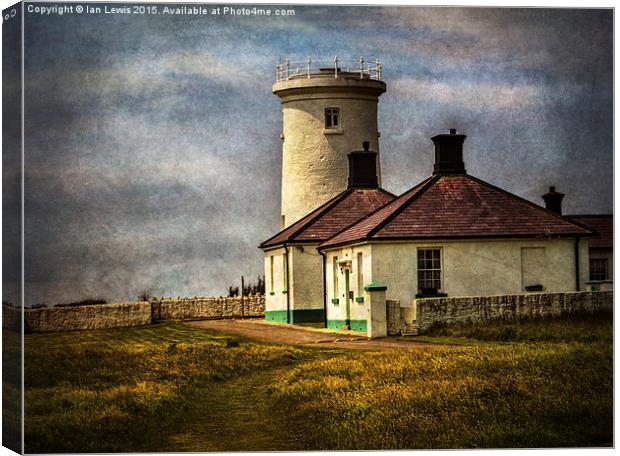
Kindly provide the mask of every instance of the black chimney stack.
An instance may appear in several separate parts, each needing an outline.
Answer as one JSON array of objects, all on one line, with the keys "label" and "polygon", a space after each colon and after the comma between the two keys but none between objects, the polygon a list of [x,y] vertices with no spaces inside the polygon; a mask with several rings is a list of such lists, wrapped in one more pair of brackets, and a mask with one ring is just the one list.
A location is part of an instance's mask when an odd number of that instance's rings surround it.
[{"label": "black chimney stack", "polygon": [[450,134],[439,134],[431,138],[435,146],[435,161],[433,169],[433,174],[466,174],[463,159],[463,142],[467,136],[462,134],[457,134],[455,129],[450,129]]},{"label": "black chimney stack", "polygon": [[555,191],[555,186],[549,186],[549,192],[541,196],[545,202],[545,204],[547,209],[556,213],[562,216],[562,201],[565,195],[561,193]]},{"label": "black chimney stack", "polygon": [[377,153],[369,150],[369,142],[363,142],[363,151],[355,151],[348,154],[349,162],[349,171],[348,188],[378,188],[378,182],[376,169],[377,167]]}]

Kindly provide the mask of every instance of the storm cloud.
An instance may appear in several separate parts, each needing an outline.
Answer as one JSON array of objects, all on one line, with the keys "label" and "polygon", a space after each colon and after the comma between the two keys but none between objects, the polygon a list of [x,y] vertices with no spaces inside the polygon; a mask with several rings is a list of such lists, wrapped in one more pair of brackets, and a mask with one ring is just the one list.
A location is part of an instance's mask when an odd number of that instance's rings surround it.
[{"label": "storm cloud", "polygon": [[612,74],[612,10],[295,6],[293,17],[89,15],[40,16],[26,13],[25,46],[25,302],[53,304],[95,296],[113,300],[133,299],[145,288],[160,296],[221,294],[243,274],[251,279],[264,272],[258,244],[279,230],[281,150],[281,106],[271,91],[277,61],[313,58],[379,58],[388,90],[379,101],[383,186],[398,195],[429,175],[432,168],[432,135],[453,128],[466,132],[465,159],[468,172],[537,203],[549,184],[564,192],[566,213],[610,213],[613,199]]}]

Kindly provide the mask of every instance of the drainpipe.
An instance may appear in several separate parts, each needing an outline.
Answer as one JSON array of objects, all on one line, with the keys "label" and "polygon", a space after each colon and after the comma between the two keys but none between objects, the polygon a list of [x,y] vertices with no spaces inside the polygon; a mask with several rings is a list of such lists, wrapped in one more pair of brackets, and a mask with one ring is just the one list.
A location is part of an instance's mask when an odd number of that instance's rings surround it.
[{"label": "drainpipe", "polygon": [[579,265],[579,238],[578,235],[575,239],[575,273],[576,287],[576,291],[580,291],[580,281],[579,274],[580,276]]},{"label": "drainpipe", "polygon": [[323,252],[319,252],[321,255],[323,259],[322,263],[323,263],[322,271],[323,287],[323,296],[324,316],[324,327],[327,328],[327,306],[326,283],[326,254]]},{"label": "drainpipe", "polygon": [[286,280],[286,287],[287,293],[286,291],[287,314],[287,323],[291,324],[290,309],[290,294],[289,283],[290,279],[289,272],[289,254],[288,245],[284,244],[285,253],[285,257],[286,261],[285,260]]}]

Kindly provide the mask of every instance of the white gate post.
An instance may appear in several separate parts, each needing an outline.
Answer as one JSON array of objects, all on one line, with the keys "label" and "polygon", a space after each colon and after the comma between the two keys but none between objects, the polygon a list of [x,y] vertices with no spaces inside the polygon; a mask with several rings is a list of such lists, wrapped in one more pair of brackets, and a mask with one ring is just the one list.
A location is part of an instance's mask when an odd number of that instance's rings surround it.
[{"label": "white gate post", "polygon": [[372,338],[383,337],[387,337],[387,319],[386,294],[387,286],[377,281],[365,286],[364,290],[368,292],[369,297],[368,310],[368,324],[367,335]]}]

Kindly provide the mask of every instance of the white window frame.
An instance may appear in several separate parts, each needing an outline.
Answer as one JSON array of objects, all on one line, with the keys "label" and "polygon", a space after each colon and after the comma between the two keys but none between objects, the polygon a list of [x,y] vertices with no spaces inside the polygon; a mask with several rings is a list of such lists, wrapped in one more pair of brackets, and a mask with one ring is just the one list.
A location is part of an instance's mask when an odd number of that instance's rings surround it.
[{"label": "white window frame", "polygon": [[363,295],[363,252],[357,252],[357,261],[356,265],[357,271],[357,296],[359,297]]},{"label": "white window frame", "polygon": [[[341,130],[341,116],[339,107],[327,107],[324,109],[325,125],[325,130]],[[336,123],[334,125],[334,118],[336,119]]]},{"label": "white window frame", "polygon": [[[609,279],[609,262],[607,258],[589,258],[589,273],[590,281],[603,281]],[[594,278],[592,274],[602,274],[599,272],[593,272],[592,263],[595,262],[599,262],[605,265],[605,269],[604,274],[606,275],[602,278]]]},{"label": "white window frame", "polygon": [[270,255],[270,292],[273,293],[274,293],[274,255]]},{"label": "white window frame", "polygon": [[[435,288],[437,293],[443,293],[444,287],[444,279],[443,266],[444,262],[443,257],[443,249],[440,247],[430,246],[428,247],[417,247],[416,258],[416,272],[417,286],[418,294],[423,294],[423,288],[421,285],[420,276],[422,271],[431,271],[429,272],[439,271],[439,287]],[[420,266],[420,253],[424,251],[438,251],[439,268],[434,267],[421,269]],[[431,277],[431,281],[434,281],[435,279]],[[432,257],[431,260],[432,261],[436,258]]]}]

